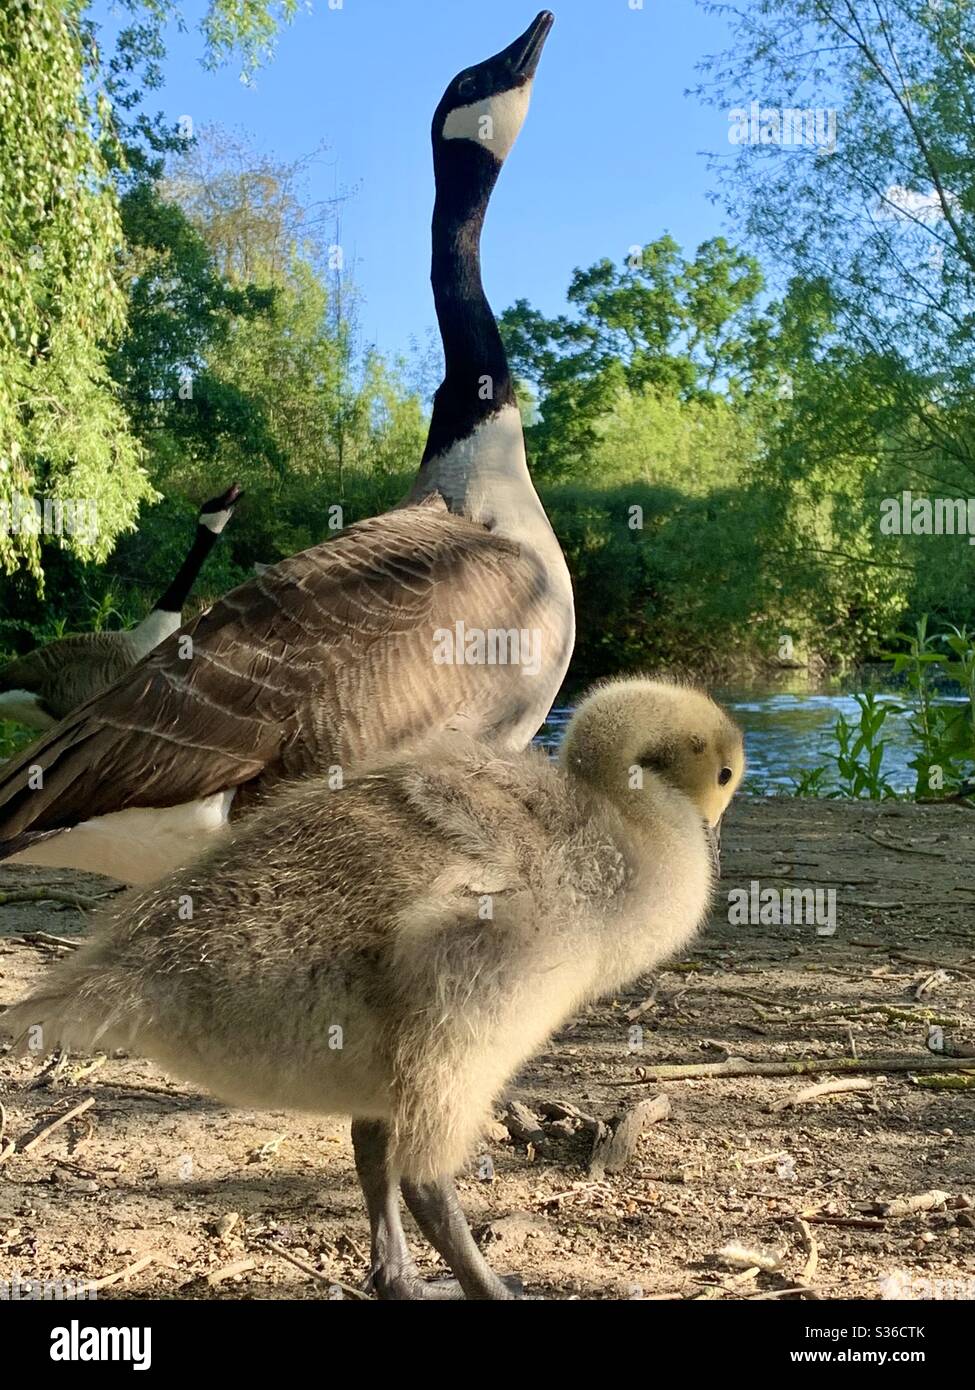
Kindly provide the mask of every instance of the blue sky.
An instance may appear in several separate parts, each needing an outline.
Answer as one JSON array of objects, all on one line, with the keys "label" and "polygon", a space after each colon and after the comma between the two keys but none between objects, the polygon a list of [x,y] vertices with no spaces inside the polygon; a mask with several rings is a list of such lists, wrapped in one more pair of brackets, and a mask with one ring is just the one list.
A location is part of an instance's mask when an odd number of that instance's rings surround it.
[{"label": "blue sky", "polygon": [[[429,131],[431,116],[446,83],[460,68],[489,56],[522,32],[541,5],[532,0],[344,0],[340,10],[318,0],[280,35],[276,56],[249,87],[242,85],[236,64],[210,73],[199,64],[202,42],[192,25],[203,11],[202,0],[188,0],[189,33],[170,32],[165,88],[155,96],[168,117],[191,116],[196,127],[213,122],[248,132],[265,152],[292,159],[325,141],[329,152],[308,176],[312,197],[328,197],[337,186],[354,189],[343,218],[342,240],[362,294],[360,321],[364,341],[394,353],[436,324],[429,286],[429,223],[433,194]],[[720,211],[708,201],[709,177],[703,151],[728,150],[726,115],[683,95],[696,81],[695,62],[725,45],[726,30],[691,0],[644,0],[644,9],[630,9],[630,0],[555,0],[556,23],[536,78],[532,108],[492,200],[483,242],[485,285],[497,312],[521,296],[550,314],[561,308],[571,270],[669,231],[686,248],[724,229]],[[110,0],[95,0],[93,18],[106,21],[106,37],[116,26]]]}]

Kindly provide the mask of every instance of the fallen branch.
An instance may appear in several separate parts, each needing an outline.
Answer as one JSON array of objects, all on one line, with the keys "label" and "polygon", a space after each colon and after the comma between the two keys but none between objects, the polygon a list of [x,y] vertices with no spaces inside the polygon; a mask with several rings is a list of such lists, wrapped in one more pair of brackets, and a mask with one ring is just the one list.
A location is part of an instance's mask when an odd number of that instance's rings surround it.
[{"label": "fallen branch", "polygon": [[929,1190],[922,1193],[900,1198],[896,1198],[889,1202],[875,1202],[872,1209],[879,1215],[885,1217],[900,1217],[944,1208],[951,1199],[951,1194],[940,1190]]},{"label": "fallen branch", "polygon": [[93,910],[102,898],[111,896],[110,892],[88,897],[60,890],[48,888],[25,888],[0,893],[0,906],[14,905],[22,903],[55,902],[63,903],[84,911]]},{"label": "fallen branch", "polygon": [[107,1054],[99,1053],[92,1059],[71,1071],[70,1078],[72,1084],[77,1084],[95,1072],[107,1063]]},{"label": "fallen branch", "polygon": [[316,1280],[324,1283],[330,1287],[336,1287],[359,1300],[370,1301],[368,1294],[359,1289],[343,1283],[315,1268],[276,1243],[270,1242],[268,1248],[273,1251],[276,1255]]},{"label": "fallen branch", "polygon": [[505,1106],[502,1121],[514,1142],[537,1145],[545,1141],[545,1133],[536,1115],[524,1103],[510,1099]]},{"label": "fallen branch", "polygon": [[661,1095],[656,1097],[645,1099],[629,1109],[616,1123],[611,1131],[604,1126],[597,1130],[588,1167],[589,1174],[596,1178],[602,1178],[606,1172],[617,1173],[621,1172],[634,1153],[645,1128],[649,1125],[666,1119],[671,1113],[671,1102],[669,1096]]},{"label": "fallen branch", "polygon": [[[886,1229],[883,1219],[863,1216],[859,1217],[847,1217],[825,1213],[815,1208],[801,1211],[799,1219],[809,1223],[822,1224],[860,1229],[875,1230]],[[774,1219],[795,1222],[796,1217],[783,1217]]]},{"label": "fallen branch", "polygon": [[975,795],[975,784],[964,783],[956,790],[945,795],[937,797],[916,797],[916,804],[923,805],[934,805],[952,803],[957,803],[965,807],[972,808],[972,802],[968,799]]},{"label": "fallen branch", "polygon": [[86,1281],[86,1287],[88,1291],[99,1290],[113,1285],[121,1281],[127,1281],[133,1275],[140,1272],[154,1262],[158,1258],[154,1252],[140,1258],[113,1274],[91,1281]]},{"label": "fallen branch", "polygon": [[817,1100],[823,1097],[835,1094],[870,1091],[874,1089],[875,1083],[865,1078],[849,1078],[822,1082],[806,1088],[794,1096],[776,1102],[769,1108],[773,1113]]},{"label": "fallen branch", "polygon": [[624,1086],[650,1084],[669,1080],[802,1075],[835,1072],[885,1073],[975,1071],[971,1059],[959,1060],[896,1057],[803,1059],[753,1062],[745,1058],[731,1056],[721,1062],[665,1064],[645,1069],[643,1076],[616,1081],[608,1084]]},{"label": "fallen branch", "polygon": [[853,907],[874,910],[892,911],[905,909],[910,905],[902,900],[886,900],[862,899],[851,897],[845,897],[837,900],[843,907]]},{"label": "fallen branch", "polygon": [[577,1121],[586,1128],[597,1129],[603,1122],[568,1102],[554,1101],[542,1101],[537,1103],[537,1108],[546,1119],[553,1120],[560,1120],[569,1119]]},{"label": "fallen branch", "polygon": [[39,1074],[27,1084],[26,1090],[40,1089],[52,1086],[66,1066],[68,1053],[59,1047],[52,1055]]},{"label": "fallen branch", "polygon": [[28,945],[74,950],[79,949],[83,942],[65,938],[41,931],[35,931],[22,934],[18,939]]},{"label": "fallen branch", "polygon": [[542,1206],[560,1205],[563,1201],[590,1193],[601,1189],[606,1190],[606,1184],[601,1181],[591,1181],[589,1182],[577,1182],[573,1187],[560,1191],[542,1199]]},{"label": "fallen branch", "polygon": [[895,841],[875,833],[865,832],[867,838],[884,847],[907,853],[911,853],[942,859],[949,857],[945,852],[913,846],[902,842]]},{"label": "fallen branch", "polygon": [[916,1078],[914,1084],[919,1087],[937,1090],[975,1090],[975,1071],[970,1073],[950,1075],[942,1074]]},{"label": "fallen branch", "polygon": [[89,1097],[67,1111],[40,1131],[19,1150],[25,1155],[34,1151],[54,1133],[70,1121],[84,1113],[94,1105],[95,1101],[94,1097]]},{"label": "fallen branch", "polygon": [[889,1022],[906,1022],[914,1024],[938,1024],[943,1027],[964,1027],[967,1021],[953,1016],[936,1015],[932,1010],[924,1008],[914,1010],[881,1003],[868,1004],[834,1005],[821,1010],[814,1010],[805,1013],[796,1012],[781,1018],[769,1018],[765,1021],[793,1024],[820,1023],[846,1018],[865,1017],[878,1014]]},{"label": "fallen branch", "polygon": [[920,1001],[923,996],[935,987],[951,983],[950,976],[946,970],[939,968],[930,973],[915,986],[913,992],[915,1000]]},{"label": "fallen branch", "polygon": [[798,1285],[768,1292],[746,1295],[746,1301],[768,1301],[793,1296],[819,1301],[821,1296],[818,1292],[805,1285]]},{"label": "fallen branch", "polygon": [[807,1258],[800,1278],[801,1284],[809,1284],[813,1278],[818,1267],[818,1245],[814,1238],[807,1222],[801,1217],[796,1217],[795,1222]]},{"label": "fallen branch", "polygon": [[897,949],[892,949],[888,952],[892,958],[910,964],[932,967],[968,977],[975,977],[975,972],[971,969],[968,961],[961,964],[935,960]]},{"label": "fallen branch", "polygon": [[256,1268],[258,1263],[252,1257],[245,1257],[226,1264],[213,1271],[206,1276],[206,1285],[213,1287],[226,1280]]}]

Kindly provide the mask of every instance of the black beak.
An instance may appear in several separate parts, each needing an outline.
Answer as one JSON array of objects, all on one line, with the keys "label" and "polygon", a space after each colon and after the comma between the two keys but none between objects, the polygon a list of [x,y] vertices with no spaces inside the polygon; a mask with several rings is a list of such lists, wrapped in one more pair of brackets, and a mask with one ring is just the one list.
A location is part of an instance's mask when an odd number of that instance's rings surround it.
[{"label": "black beak", "polygon": [[200,515],[221,512],[235,507],[244,494],[243,490],[239,483],[236,482],[222,494],[204,503],[200,509]]},{"label": "black beak", "polygon": [[555,21],[554,15],[548,10],[539,13],[526,32],[516,40],[497,57],[506,60],[514,75],[521,81],[530,80],[536,72],[544,44]]}]

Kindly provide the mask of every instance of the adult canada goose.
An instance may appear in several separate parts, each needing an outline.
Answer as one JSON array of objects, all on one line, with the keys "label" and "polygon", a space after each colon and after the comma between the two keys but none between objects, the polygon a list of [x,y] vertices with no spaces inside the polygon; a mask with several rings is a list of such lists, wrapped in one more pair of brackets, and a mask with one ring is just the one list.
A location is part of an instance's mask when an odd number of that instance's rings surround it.
[{"label": "adult canada goose", "polygon": [[199,510],[193,543],[172,581],[146,618],[130,630],[86,633],[58,639],[0,666],[0,718],[13,719],[38,730],[50,728],[81,704],[104,690],[183,624],[182,609],[202,567],[231,517],[243,492],[236,483],[220,495],[205,502]]},{"label": "adult canada goose", "polygon": [[416,484],[401,509],[351,526],[332,540],[274,565],[218,602],[184,631],[193,638],[190,660],[172,637],[129,674],[9,764],[0,777],[0,855],[29,848],[28,861],[96,869],[142,883],[201,850],[208,834],[278,781],[339,766],[346,774],[356,765],[449,728],[497,736],[505,749],[526,746],[544,719],[566,672],[574,640],[573,599],[567,566],[528,473],[521,427],[501,339],[481,284],[479,244],[487,201],[526,112],[531,85],[553,16],[543,11],[521,37],[493,58],[459,74],[447,88],[432,123],[437,198],[433,220],[432,281],[446,359],[446,376],[436,395],[428,441]]},{"label": "adult canada goose", "polygon": [[622,986],[687,943],[704,919],[713,880],[707,828],[717,825],[741,778],[744,762],[741,733],[721,709],[696,690],[643,679],[602,685],[581,706],[568,727],[559,769],[538,749],[511,755],[461,735],[447,735],[422,761],[410,758],[334,789],[328,778],[312,778],[282,791],[199,862],[130,897],[101,932],[36,994],[0,1017],[0,1030],[51,1047],[132,1049],[234,1103],[350,1115],[357,1168],[371,1221],[373,1282],[381,1298],[421,1298],[450,1293],[418,1278],[400,1223],[397,1184],[424,1234],[440,1253],[468,1298],[506,1298],[511,1293],[478,1253],[453,1189],[452,1175],[471,1154],[495,1098],[520,1065],[583,1003]]}]

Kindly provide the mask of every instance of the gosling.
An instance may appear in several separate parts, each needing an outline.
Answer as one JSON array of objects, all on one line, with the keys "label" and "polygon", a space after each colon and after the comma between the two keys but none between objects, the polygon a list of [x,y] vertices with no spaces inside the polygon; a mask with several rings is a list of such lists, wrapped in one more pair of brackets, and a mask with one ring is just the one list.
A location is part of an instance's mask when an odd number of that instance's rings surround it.
[{"label": "gosling", "polygon": [[[709,838],[743,777],[742,733],[719,706],[698,690],[643,678],[599,685],[581,704],[567,730],[558,767],[539,750],[507,755],[457,733],[334,791],[324,778],[305,781],[279,794],[204,859],[128,899],[88,946],[57,968],[48,986],[0,1017],[2,1030],[70,1048],[109,1047],[133,1050],[233,1103],[351,1115],[356,1167],[370,1217],[372,1286],[381,1299],[517,1297],[518,1283],[497,1276],[476,1248],[451,1178],[469,1157],[500,1090],[533,1052],[584,1003],[624,985],[689,942],[705,918],[714,877]],[[421,1231],[456,1276],[453,1281],[423,1281],[409,1251],[400,1217],[399,1188]]]}]

